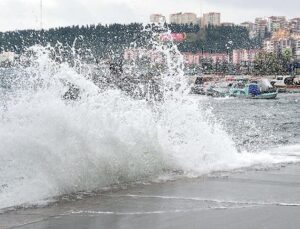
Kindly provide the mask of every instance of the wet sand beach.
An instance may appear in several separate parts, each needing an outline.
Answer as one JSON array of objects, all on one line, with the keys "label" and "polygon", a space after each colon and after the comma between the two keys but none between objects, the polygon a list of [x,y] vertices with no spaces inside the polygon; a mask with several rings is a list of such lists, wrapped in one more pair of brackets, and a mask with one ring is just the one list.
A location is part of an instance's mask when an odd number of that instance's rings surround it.
[{"label": "wet sand beach", "polygon": [[20,228],[24,229],[31,228],[37,229],[44,228],[87,228],[91,229],[98,228],[273,228],[299,228],[300,222],[300,164],[291,164],[286,166],[279,165],[273,168],[263,170],[249,169],[227,173],[214,174],[195,179],[184,179],[162,183],[138,186],[118,191],[98,194],[81,200],[60,202],[48,207],[31,209],[22,209],[0,214],[0,228]]}]

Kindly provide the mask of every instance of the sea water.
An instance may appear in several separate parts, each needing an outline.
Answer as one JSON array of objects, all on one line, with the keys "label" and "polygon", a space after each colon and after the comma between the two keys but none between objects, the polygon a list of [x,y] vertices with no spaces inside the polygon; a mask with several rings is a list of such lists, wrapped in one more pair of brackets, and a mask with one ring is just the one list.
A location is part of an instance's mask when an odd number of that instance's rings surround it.
[{"label": "sea water", "polygon": [[[167,71],[161,74],[163,97],[162,101],[152,101],[148,99],[137,99],[114,87],[105,87],[101,89],[91,80],[90,71],[81,71],[67,63],[54,61],[46,47],[33,47],[31,51],[33,55],[28,66],[19,66],[12,69],[1,69],[0,114],[0,208],[50,203],[60,196],[82,192],[92,192],[115,186],[138,182],[150,182],[161,177],[169,179],[179,176],[193,177],[217,171],[225,171],[257,165],[262,167],[280,163],[298,162],[300,150],[298,133],[300,120],[298,95],[285,96],[273,101],[263,101],[235,99],[212,99],[189,95],[185,77],[182,68],[183,59],[175,47],[161,49],[166,58]],[[68,82],[80,88],[80,98],[76,100],[64,100],[63,95],[68,89]]]}]

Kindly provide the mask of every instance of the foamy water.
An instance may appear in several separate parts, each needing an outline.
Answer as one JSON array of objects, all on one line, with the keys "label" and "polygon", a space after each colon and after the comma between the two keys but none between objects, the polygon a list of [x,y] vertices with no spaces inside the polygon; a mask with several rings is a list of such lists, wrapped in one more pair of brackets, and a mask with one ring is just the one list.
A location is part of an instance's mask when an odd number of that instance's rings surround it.
[{"label": "foamy water", "polygon": [[[20,81],[16,82],[17,86],[8,96],[2,96],[0,122],[0,209],[23,204],[38,204],[45,203],[60,195],[82,191],[95,191],[114,184],[123,184],[140,181],[151,181],[162,175],[170,175],[175,171],[179,171],[185,176],[196,176],[215,171],[227,170],[259,164],[281,163],[298,161],[299,146],[294,146],[276,153],[267,151],[256,153],[238,152],[233,141],[214,117],[211,110],[201,108],[198,97],[190,97],[185,90],[184,79],[179,58],[174,62],[169,58],[170,74],[162,75],[165,85],[164,102],[150,103],[145,100],[136,100],[116,89],[101,90],[87,77],[67,65],[52,62],[44,48],[35,48],[36,55],[31,66],[22,70],[26,73]],[[80,101],[66,101],[61,98],[68,88],[65,82],[70,82],[80,88]],[[182,86],[177,90],[173,89],[179,82]],[[170,76],[175,78],[174,84]]]}]

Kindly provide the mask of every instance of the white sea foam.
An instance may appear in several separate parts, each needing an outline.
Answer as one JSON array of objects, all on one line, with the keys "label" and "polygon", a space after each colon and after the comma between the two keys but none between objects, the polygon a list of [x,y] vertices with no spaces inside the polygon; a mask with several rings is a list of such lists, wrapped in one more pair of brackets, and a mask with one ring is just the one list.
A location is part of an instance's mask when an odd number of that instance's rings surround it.
[{"label": "white sea foam", "polygon": [[[21,86],[12,93],[13,97],[5,101],[5,109],[1,107],[0,127],[0,208],[4,208],[24,204],[35,204],[47,199],[60,195],[82,191],[94,191],[113,184],[125,183],[143,180],[151,180],[161,175],[179,171],[188,176],[200,175],[214,171],[227,170],[263,163],[275,163],[293,161],[298,159],[284,155],[277,156],[266,152],[259,154],[240,153],[236,149],[234,143],[229,136],[214,119],[210,111],[200,108],[196,97],[191,97],[184,93],[184,89],[166,91],[164,102],[153,105],[144,100],[136,100],[115,89],[101,91],[85,76],[80,74],[65,64],[58,64],[51,61],[44,49],[34,49],[37,54],[33,65],[25,69],[27,78],[23,82],[19,82]],[[79,87],[81,91],[81,99],[77,101],[66,101],[61,98],[66,89],[65,80]],[[170,87],[171,76],[175,77],[178,83],[182,74],[177,70],[171,69],[164,82]],[[174,76],[175,71],[178,75]]]}]

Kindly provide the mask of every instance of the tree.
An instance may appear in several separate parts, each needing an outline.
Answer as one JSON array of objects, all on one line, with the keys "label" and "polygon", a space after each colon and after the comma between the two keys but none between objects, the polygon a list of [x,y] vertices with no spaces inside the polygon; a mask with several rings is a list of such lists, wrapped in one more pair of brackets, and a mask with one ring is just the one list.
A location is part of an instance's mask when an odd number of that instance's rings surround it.
[{"label": "tree", "polygon": [[260,52],[256,57],[254,63],[254,74],[259,75],[277,75],[288,74],[291,61],[291,53],[288,49],[283,52],[279,52],[278,54],[274,53],[264,52]]}]

